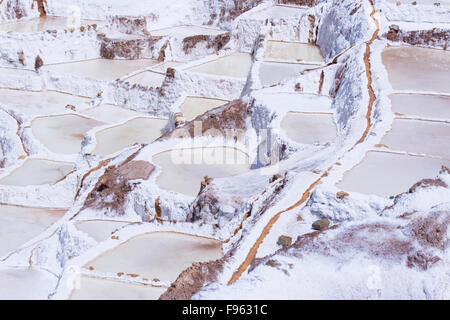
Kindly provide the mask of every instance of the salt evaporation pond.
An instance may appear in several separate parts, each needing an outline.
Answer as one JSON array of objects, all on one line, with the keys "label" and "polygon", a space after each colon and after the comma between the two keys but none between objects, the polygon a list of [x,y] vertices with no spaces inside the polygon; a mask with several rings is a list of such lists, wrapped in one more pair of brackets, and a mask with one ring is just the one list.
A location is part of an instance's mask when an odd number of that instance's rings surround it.
[{"label": "salt evaporation pond", "polygon": [[233,148],[218,147],[214,148],[204,148],[182,149],[174,150],[163,152],[153,156],[153,162],[162,168],[162,172],[157,178],[157,183],[160,188],[175,191],[190,196],[196,196],[200,189],[201,181],[207,176],[213,178],[218,178],[236,175],[249,171],[251,165],[248,155],[241,151]]},{"label": "salt evaporation pond", "polygon": [[144,113],[125,108],[119,106],[108,104],[102,104],[102,105],[83,111],[82,114],[87,116],[91,118],[94,118],[100,121],[114,123],[120,122],[132,118],[141,117],[145,115]]},{"label": "salt evaporation pond", "polygon": [[58,278],[49,273],[41,270],[31,269],[9,268],[11,269],[0,269],[0,300],[43,300],[48,299],[48,295],[56,288]]},{"label": "salt evaporation pond", "polygon": [[158,36],[181,37],[188,37],[198,35],[217,35],[225,33],[225,31],[218,29],[208,28],[200,26],[188,25],[184,26],[179,26],[149,31],[152,36]]},{"label": "salt evaporation pond", "polygon": [[57,183],[58,181],[62,179],[74,169],[74,163],[53,161],[42,159],[27,159],[23,164],[23,165],[13,171],[7,176],[1,179],[0,180],[0,185],[19,186],[40,185]]},{"label": "salt evaporation pond", "polygon": [[138,143],[140,144],[152,142],[163,134],[163,130],[167,126],[168,120],[164,119],[148,118],[136,118],[128,121],[124,124],[99,131],[96,135],[97,143],[93,153],[97,155],[106,155],[111,154]]},{"label": "salt evaporation pond", "polygon": [[337,129],[332,114],[318,114],[294,112],[288,112],[281,122],[281,127],[286,133],[289,138],[299,143],[305,144],[322,143],[332,140],[337,136]]},{"label": "salt evaporation pond", "polygon": [[134,84],[139,84],[143,86],[156,88],[157,87],[161,87],[166,76],[166,72],[168,68],[176,67],[184,63],[172,61],[168,61],[163,63],[155,65],[149,69],[139,73],[131,76],[124,80],[128,82]]},{"label": "salt evaporation pond", "polygon": [[39,92],[6,89],[0,89],[0,99],[1,103],[12,107],[16,110],[28,115],[37,114],[42,114],[57,113],[66,111],[66,106],[71,105],[78,107],[86,106],[90,99],[82,97],[51,91],[37,91]]},{"label": "salt evaporation pond", "polygon": [[246,78],[250,71],[252,63],[252,57],[250,54],[241,52],[236,52],[232,54],[227,56],[221,57],[215,60],[187,69],[189,71],[193,72],[210,74],[220,76],[234,77],[241,78]]},{"label": "salt evaporation pond", "polygon": [[159,232],[142,235],[132,239],[125,243],[105,253],[86,265],[86,267],[92,267],[97,271],[131,274],[138,275],[152,280],[156,278],[162,281],[174,281],[182,271],[189,267],[194,262],[204,262],[221,258],[222,256],[221,242],[215,240],[176,233]]},{"label": "salt evaporation pond", "polygon": [[128,222],[109,221],[97,220],[90,221],[84,221],[76,222],[75,225],[77,229],[86,233],[97,241],[103,241],[109,238],[113,232],[129,224]]},{"label": "salt evaporation pond", "polygon": [[271,60],[271,59],[311,63],[314,64],[319,64],[325,61],[320,50],[320,48],[313,44],[308,43],[296,42],[286,42],[282,41],[268,40],[266,50],[264,56],[265,60]]},{"label": "salt evaporation pond", "polygon": [[4,205],[0,205],[0,258],[9,252],[18,248],[40,234],[63,216],[66,211],[64,210],[57,210]]},{"label": "salt evaporation pond", "polygon": [[36,118],[32,122],[32,131],[34,136],[46,147],[51,151],[55,153],[68,154],[77,153],[81,151],[81,144],[86,133],[90,130],[96,127],[105,124],[96,120],[73,114],[68,114],[66,115],[62,115]]},{"label": "salt evaporation pond", "polygon": [[346,191],[367,194],[373,194],[381,196],[393,196],[408,191],[410,187],[419,181],[426,178],[435,178],[443,165],[450,167],[450,161],[416,156],[411,156],[400,154],[381,152],[369,152],[366,156],[363,161],[351,170],[345,173],[343,180],[337,186]]},{"label": "salt evaporation pond", "polygon": [[450,119],[450,97],[445,96],[410,94],[392,94],[390,98],[392,106],[392,110],[396,115],[421,118],[442,119]]},{"label": "salt evaporation pond", "polygon": [[40,69],[53,73],[75,75],[73,76],[85,77],[107,81],[113,81],[122,77],[134,71],[148,67],[158,63],[156,60],[149,59],[131,60],[120,60],[98,59],[89,60],[65,63],[53,64],[49,65],[45,65]]},{"label": "salt evaporation pond", "polygon": [[187,97],[180,107],[181,112],[188,122],[189,121],[195,118],[200,115],[201,115],[210,110],[228,103],[228,101],[224,100],[210,98],[198,97]]},{"label": "salt evaporation pond", "polygon": [[161,87],[166,76],[162,73],[159,73],[151,71],[143,71],[124,80],[132,84],[138,84],[147,87],[152,87],[154,88]]},{"label": "salt evaporation pond", "polygon": [[407,46],[400,46],[398,47],[389,47],[384,50],[382,54],[382,60],[388,72],[389,81],[395,90],[421,91],[434,92],[450,93],[450,51],[435,49]]},{"label": "salt evaporation pond", "polygon": [[167,61],[160,64],[158,64],[151,68],[150,70],[156,72],[163,73],[165,74],[168,68],[175,68],[179,66],[184,64],[183,62],[171,61]]},{"label": "salt evaporation pond", "polygon": [[450,160],[450,124],[441,122],[423,121],[395,119],[392,125],[392,128],[388,134],[382,139],[381,144],[387,145],[391,150],[404,151],[417,154],[423,154],[442,157]]},{"label": "salt evaporation pond", "polygon": [[168,289],[163,287],[155,287],[144,285],[127,283],[116,281],[100,279],[82,276],[80,280],[80,285],[79,289],[74,289],[69,300],[156,300]]},{"label": "salt evaporation pond", "polygon": [[260,80],[262,85],[266,86],[275,84],[292,77],[298,76],[300,72],[312,66],[308,65],[290,63],[268,62],[262,62],[259,71]]},{"label": "salt evaporation pond", "polygon": [[[4,23],[0,24],[0,32],[28,33],[43,32],[50,30],[60,30],[69,29],[70,24],[71,20],[67,17],[45,16],[47,17],[36,18],[27,20]],[[80,26],[92,25],[94,24],[99,25],[103,23],[102,21],[94,20],[85,20],[81,19],[80,22]]]}]

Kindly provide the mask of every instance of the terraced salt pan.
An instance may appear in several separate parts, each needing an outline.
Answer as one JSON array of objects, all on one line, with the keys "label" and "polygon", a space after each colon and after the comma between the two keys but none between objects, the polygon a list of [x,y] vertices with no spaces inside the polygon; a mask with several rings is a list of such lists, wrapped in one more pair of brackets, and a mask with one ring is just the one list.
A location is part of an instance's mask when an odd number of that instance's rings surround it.
[{"label": "terraced salt pan", "polygon": [[267,42],[267,46],[264,55],[265,60],[281,60],[319,64],[325,62],[321,52],[319,47],[309,43],[293,42],[289,42],[269,40]]},{"label": "terraced salt pan", "polygon": [[87,98],[51,91],[43,91],[37,92],[6,89],[0,89],[0,103],[13,107],[14,110],[27,115],[28,116],[61,113],[67,111],[66,106],[71,105],[82,108],[87,106],[89,99]]},{"label": "terraced salt pan", "polygon": [[133,84],[135,83],[143,86],[157,88],[157,87],[161,87],[164,80],[166,76],[164,74],[151,71],[146,71],[139,73],[124,80],[126,81]]},{"label": "terraced salt pan", "polygon": [[163,134],[163,130],[167,126],[168,120],[164,119],[148,118],[142,118],[133,119],[121,125],[102,130],[97,133],[96,136],[97,143],[93,153],[97,155],[108,155],[138,143],[140,144],[152,142]]},{"label": "terraced salt pan", "polygon": [[246,78],[250,71],[252,63],[252,58],[250,54],[241,52],[236,52],[232,54],[224,57],[222,57],[217,59],[194,67],[187,69],[188,71],[202,73],[210,74],[220,76],[224,76],[242,78]]},{"label": "terraced salt pan", "polygon": [[[4,23],[0,24],[0,32],[30,33],[40,32],[44,32],[48,30],[60,30],[69,29],[72,24],[70,19],[65,17],[48,16],[44,17],[14,22]],[[83,20],[79,21],[81,26],[91,25],[95,24],[100,25],[104,23],[104,22],[96,20]]]},{"label": "terraced salt pan", "polygon": [[437,159],[399,154],[380,152],[369,152],[361,163],[345,174],[343,179],[337,186],[342,189],[351,192],[356,192],[366,194],[373,194],[381,196],[392,196],[405,192],[412,186],[419,181],[426,178],[435,178],[439,172],[442,165],[449,166],[450,161]]},{"label": "terraced salt pan", "polygon": [[426,48],[422,48],[409,46],[401,46],[397,47],[389,47],[384,50],[382,54],[382,60],[388,72],[389,80],[394,90],[400,90],[450,93],[450,51]]},{"label": "terraced salt pan", "polygon": [[392,94],[390,98],[392,105],[392,111],[398,116],[403,116],[420,118],[439,119],[450,119],[450,97],[442,96],[411,94]]},{"label": "terraced salt pan", "polygon": [[114,123],[120,122],[128,119],[137,117],[145,115],[142,113],[118,106],[109,104],[102,104],[100,106],[86,110],[81,113],[91,118],[94,118],[100,121]]},{"label": "terraced salt pan", "polygon": [[281,122],[281,127],[286,133],[289,138],[299,143],[305,144],[322,143],[332,140],[337,136],[337,129],[332,114],[314,114],[310,113],[288,112]]},{"label": "terraced salt pan", "polygon": [[165,74],[168,68],[175,68],[179,66],[184,64],[183,62],[171,61],[166,61],[166,62],[156,65],[150,69],[155,72],[163,73]]},{"label": "terraced salt pan", "polygon": [[0,185],[20,186],[37,185],[52,184],[56,183],[70,173],[74,168],[74,164],[66,162],[62,162],[39,159],[27,159],[23,165],[13,171],[7,176],[1,179],[0,180]]},{"label": "terraced salt pan", "polygon": [[448,123],[426,121],[422,121],[399,119],[395,119],[393,123],[391,131],[382,139],[381,143],[388,146],[391,150],[404,151],[419,154],[423,154],[442,157],[450,160],[450,124]]},{"label": "terraced salt pan", "polygon": [[67,74],[83,77],[85,77],[107,81],[113,81],[122,77],[134,71],[148,67],[149,67],[157,63],[157,61],[150,59],[128,60],[93,59],[95,60],[88,60],[75,62],[45,65],[41,69],[52,73]]},{"label": "terraced salt pan", "polygon": [[259,72],[261,84],[264,86],[267,86],[275,84],[292,77],[298,76],[300,72],[306,69],[311,67],[310,65],[296,64],[290,63],[268,62],[263,62],[260,67]]},{"label": "terraced salt pan", "polygon": [[38,300],[47,299],[49,294],[56,288],[57,282],[57,278],[49,273],[44,271],[33,269],[24,269],[12,268],[10,269],[0,269],[0,300]]},{"label": "terraced salt pan", "polygon": [[127,222],[108,221],[95,220],[91,221],[81,221],[75,223],[76,228],[86,233],[93,238],[98,241],[103,241],[109,238],[113,232],[119,229],[128,224]]},{"label": "terraced salt pan", "polygon": [[168,68],[174,68],[183,64],[184,63],[173,61],[168,61],[163,63],[156,65],[148,70],[144,71],[125,79],[125,81],[132,83],[136,83],[144,86],[151,87],[161,87],[162,84],[166,76],[166,72]]},{"label": "terraced salt pan", "polygon": [[98,279],[82,276],[80,280],[80,287],[72,292],[70,299],[73,300],[157,300],[168,288],[145,286],[147,285],[132,284],[108,280]]},{"label": "terraced salt pan", "polygon": [[201,182],[205,176],[213,178],[218,178],[236,175],[249,171],[251,166],[249,158],[244,152],[233,148],[218,147],[216,148],[206,148],[184,149],[173,150],[157,154],[153,156],[153,162],[162,168],[162,173],[158,176],[157,181],[158,186],[163,189],[175,191],[190,196],[196,196],[200,189]]},{"label": "terraced salt pan", "polygon": [[225,104],[229,101],[223,100],[210,98],[198,97],[187,97],[180,107],[180,110],[187,121],[189,121],[195,118],[200,115],[201,115],[210,110]]},{"label": "terraced salt pan", "polygon": [[204,262],[217,259],[222,257],[221,243],[219,241],[176,233],[151,233],[134,238],[112,250],[102,255],[87,265],[93,267],[97,271],[131,274],[135,274],[152,280],[156,278],[162,281],[174,281],[182,271],[189,267],[194,262]]},{"label": "terraced salt pan", "polygon": [[65,210],[55,210],[4,205],[0,205],[0,257],[17,248],[36,237],[64,215]]},{"label": "terraced salt pan", "polygon": [[179,26],[149,31],[152,36],[159,36],[182,37],[186,37],[198,35],[218,35],[227,32],[222,30],[203,27],[201,26],[188,25],[186,26]]},{"label": "terraced salt pan", "polygon": [[51,151],[55,153],[68,154],[73,154],[81,151],[81,144],[86,133],[90,130],[96,127],[105,124],[96,120],[73,114],[68,114],[66,115],[62,115],[36,118],[32,122],[32,131],[34,136],[45,146]]},{"label": "terraced salt pan", "polygon": [[274,20],[282,19],[286,19],[298,16],[302,14],[306,11],[304,8],[285,6],[280,5],[276,5],[258,11],[247,16],[247,18],[259,20],[265,20],[269,17]]}]

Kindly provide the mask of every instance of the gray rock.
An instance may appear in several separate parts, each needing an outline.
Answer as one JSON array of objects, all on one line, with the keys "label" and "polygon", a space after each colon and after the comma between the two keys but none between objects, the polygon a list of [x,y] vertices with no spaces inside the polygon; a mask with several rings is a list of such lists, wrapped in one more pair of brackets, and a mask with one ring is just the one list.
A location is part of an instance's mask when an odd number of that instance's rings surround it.
[{"label": "gray rock", "polygon": [[327,219],[316,220],[312,225],[313,229],[321,231],[327,230],[328,229],[330,225],[330,221]]},{"label": "gray rock", "polygon": [[292,237],[282,235],[282,237],[281,235],[276,243],[284,248],[285,248],[291,245],[292,243]]}]

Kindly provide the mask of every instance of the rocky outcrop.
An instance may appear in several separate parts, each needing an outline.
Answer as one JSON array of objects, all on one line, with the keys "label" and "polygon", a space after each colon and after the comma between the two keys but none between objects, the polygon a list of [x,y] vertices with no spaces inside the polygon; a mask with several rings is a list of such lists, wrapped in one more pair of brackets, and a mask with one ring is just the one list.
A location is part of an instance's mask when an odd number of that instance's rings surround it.
[{"label": "rocky outcrop", "polygon": [[4,10],[3,14],[6,18],[6,20],[11,20],[20,19],[26,16],[26,12],[23,7],[23,4],[18,0],[5,0],[4,4],[0,2],[0,9]]},{"label": "rocky outcrop", "polygon": [[41,57],[38,55],[35,60],[35,64],[34,67],[37,72],[44,64],[44,63]]},{"label": "rocky outcrop", "polygon": [[177,279],[171,285],[160,297],[159,300],[189,300],[204,286],[217,280],[218,274],[222,273],[223,265],[223,261],[219,260],[203,263],[195,263],[190,267],[181,273]]},{"label": "rocky outcrop", "polygon": [[189,54],[199,43],[204,43],[207,49],[211,49],[215,51],[218,51],[225,47],[225,45],[229,43],[231,37],[229,32],[225,33],[214,36],[210,35],[198,35],[187,37],[183,39],[183,50],[185,54]]},{"label": "rocky outcrop", "polygon": [[114,15],[108,19],[109,25],[109,30],[117,31],[117,32],[126,34],[143,35],[148,35],[147,24],[147,17],[141,16],[136,16]]},{"label": "rocky outcrop", "polygon": [[209,25],[216,24],[220,25],[224,24],[229,23],[235,19],[239,16],[260,4],[264,0],[208,0],[207,7],[210,8],[213,13],[210,14],[210,20],[208,23]]},{"label": "rocky outcrop", "polygon": [[447,49],[450,43],[450,30],[446,29],[434,28],[430,30],[419,30],[409,31],[401,30],[398,25],[391,25],[388,32],[382,35],[390,41],[395,42],[401,42],[406,43],[417,46],[426,46]]},{"label": "rocky outcrop", "polygon": [[108,213],[113,211],[120,215],[123,214],[123,210],[127,195],[134,189],[131,181],[138,180],[147,180],[155,168],[153,165],[145,161],[132,161],[130,156],[130,158],[121,164],[120,165],[108,167],[102,177],[99,179],[94,188],[88,195],[83,208],[90,208],[98,210],[104,210]]},{"label": "rocky outcrop", "polygon": [[100,53],[100,57],[107,59],[114,59],[119,58],[131,60],[146,58],[153,58],[155,51],[158,51],[157,46],[162,37],[154,37],[150,36],[142,37],[134,37],[112,38],[108,37],[104,34],[99,34],[98,38],[101,40]]},{"label": "rocky outcrop", "polygon": [[225,105],[218,107],[207,112],[186,123],[185,125],[181,127],[166,133],[158,140],[164,140],[173,137],[189,137],[193,138],[199,135],[206,135],[215,137],[219,136],[223,136],[229,139],[237,140],[242,138],[247,128],[247,119],[250,114],[250,108],[247,103],[241,100],[235,100]]},{"label": "rocky outcrop", "polygon": [[47,15],[45,7],[47,5],[47,1],[45,0],[33,0],[33,2],[32,9],[36,5],[39,12],[40,13],[40,17],[45,17]]}]

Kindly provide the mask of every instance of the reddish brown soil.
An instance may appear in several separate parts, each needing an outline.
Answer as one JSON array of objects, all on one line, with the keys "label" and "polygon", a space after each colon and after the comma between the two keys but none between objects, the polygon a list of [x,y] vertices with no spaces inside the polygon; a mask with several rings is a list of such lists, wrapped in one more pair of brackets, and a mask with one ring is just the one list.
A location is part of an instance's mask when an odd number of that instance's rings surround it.
[{"label": "reddish brown soil", "polygon": [[106,209],[114,211],[120,214],[123,213],[122,210],[125,203],[126,197],[133,188],[129,181],[141,179],[146,180],[154,170],[154,166],[146,161],[127,161],[119,165],[108,167],[102,177],[98,181],[96,185],[87,198],[84,206],[85,208]]}]

